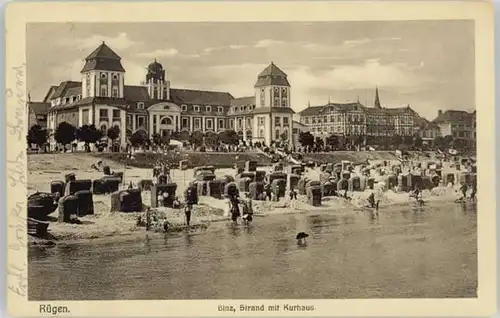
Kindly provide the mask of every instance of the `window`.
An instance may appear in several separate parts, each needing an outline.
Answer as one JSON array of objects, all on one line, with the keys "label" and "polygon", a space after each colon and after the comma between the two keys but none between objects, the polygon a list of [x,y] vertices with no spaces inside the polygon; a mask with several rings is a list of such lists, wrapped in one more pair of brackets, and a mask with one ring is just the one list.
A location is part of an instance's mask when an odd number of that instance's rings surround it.
[{"label": "window", "polygon": [[284,117],[283,120],[283,124],[284,126],[288,126],[289,124],[289,118],[288,117]]},{"label": "window", "polygon": [[108,93],[107,95],[107,87],[105,86],[101,86],[100,93],[101,97],[107,97]]},{"label": "window", "polygon": [[265,104],[265,90],[263,87],[260,92],[260,102],[261,106],[264,106]]},{"label": "window", "polygon": [[200,118],[195,118],[194,121],[194,129],[200,129],[201,127],[201,122]]},{"label": "window", "polygon": [[69,103],[70,102],[70,98],[68,97],[67,99],[66,97],[64,103]]},{"label": "window", "polygon": [[206,129],[212,130],[213,128],[213,120],[211,119],[207,119],[206,124]]},{"label": "window", "polygon": [[112,97],[117,98],[118,96],[118,89],[117,87],[113,87],[112,90]]},{"label": "window", "polygon": [[119,78],[118,74],[113,74],[113,80],[118,80]]},{"label": "window", "polygon": [[137,119],[137,126],[140,127],[144,127],[145,125],[145,117],[143,116],[138,116]]},{"label": "window", "polygon": [[137,104],[137,108],[140,109],[144,109],[144,103],[142,102],[138,102]]},{"label": "window", "polygon": [[219,105],[218,109],[218,113],[223,113],[223,107],[220,107]]},{"label": "window", "polygon": [[131,115],[127,115],[127,126],[132,126],[132,117]]},{"label": "window", "polygon": [[206,112],[211,112],[211,106],[206,106],[205,109]]},{"label": "window", "polygon": [[304,122],[305,124],[309,124],[309,119],[307,116],[305,119],[304,117]]},{"label": "window", "polygon": [[275,120],[275,126],[280,126],[281,124],[281,122],[280,117],[276,117]]},{"label": "window", "polygon": [[235,120],[231,119],[229,121],[229,127],[230,129],[234,129],[234,121]]},{"label": "window", "polygon": [[223,119],[219,119],[219,129],[224,129],[225,128],[224,125],[224,120]]},{"label": "window", "polygon": [[188,128],[189,124],[188,118],[182,118],[182,128]]},{"label": "window", "polygon": [[195,104],[194,109],[195,112],[199,112],[200,110],[200,108],[197,104],[196,106]]},{"label": "window", "polygon": [[279,137],[280,133],[278,129],[276,129],[275,132],[275,138],[276,140],[279,139],[280,135]]},{"label": "window", "polygon": [[108,116],[108,110],[106,109],[101,109],[100,108],[99,113],[100,120],[107,120]]},{"label": "window", "polygon": [[112,115],[113,113],[113,117],[114,119],[116,118],[120,118],[120,110],[113,110]]},{"label": "window", "polygon": [[238,121],[238,127],[239,129],[242,128],[242,122],[243,122],[241,118],[239,118]]},{"label": "window", "polygon": [[107,126],[105,125],[101,125],[100,127],[100,131],[105,135],[107,131]]},{"label": "window", "polygon": [[187,105],[182,105],[181,108],[182,111],[187,111]]},{"label": "window", "polygon": [[101,73],[101,77],[102,79],[106,79],[107,77],[107,73]]},{"label": "window", "polygon": [[264,121],[265,121],[264,117],[258,117],[258,124],[259,126],[263,126],[264,125]]}]

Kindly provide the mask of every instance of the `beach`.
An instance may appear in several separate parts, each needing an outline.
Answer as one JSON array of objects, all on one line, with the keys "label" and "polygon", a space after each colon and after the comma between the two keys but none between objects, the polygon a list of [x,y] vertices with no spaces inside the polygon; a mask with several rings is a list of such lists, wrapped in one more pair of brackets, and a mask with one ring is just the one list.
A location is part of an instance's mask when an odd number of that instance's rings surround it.
[{"label": "beach", "polygon": [[[82,240],[93,240],[108,237],[120,238],[124,239],[129,236],[146,234],[145,228],[137,226],[137,218],[145,212],[124,213],[120,212],[110,212],[110,195],[93,195],[94,208],[95,214],[80,217],[81,224],[51,222],[49,228],[50,241],[30,237],[30,245],[42,245],[56,241],[60,243]],[[368,196],[373,192],[380,203],[381,210],[389,206],[402,205],[413,205],[415,200],[410,198],[407,192],[396,193],[391,190],[383,190],[378,187],[373,190],[357,191],[347,193],[352,199],[348,201],[340,197],[323,197],[321,206],[311,206],[306,201],[306,197],[299,195],[294,208],[290,207],[288,196],[281,198],[279,202],[259,201],[253,201],[253,208],[256,216],[278,215],[283,214],[315,212],[333,213],[335,211],[362,211],[366,205]],[[82,154],[62,154],[58,155],[42,154],[28,155],[29,184],[28,189],[29,194],[36,192],[50,192],[50,182],[56,180],[64,180],[64,175],[68,173],[75,173],[77,179],[99,179],[104,174],[91,168],[92,163],[96,162],[95,158]],[[166,216],[169,223],[169,231],[179,231],[183,230],[196,231],[205,230],[211,223],[229,220],[229,202],[225,199],[220,199],[204,196],[199,196],[199,203],[194,209],[190,228],[186,229],[183,210],[162,207],[156,209]],[[103,165],[109,165],[113,171],[124,172],[124,179],[123,188],[127,188],[131,181],[135,187],[141,179],[152,179],[152,169],[127,167],[110,160],[104,160]],[[423,197],[426,202],[450,202],[455,200],[460,196],[457,192],[457,188],[443,186],[423,191]],[[184,191],[190,181],[194,179],[192,169],[182,170],[171,169],[172,180],[178,185],[176,193],[182,201]],[[217,178],[237,174],[234,169],[223,168],[215,171]],[[305,176],[311,180],[319,180],[319,169],[307,169]],[[149,207],[151,195],[149,191],[142,191],[143,204]],[[271,167],[260,167],[257,169],[270,171]],[[57,210],[50,215],[57,216]]]}]

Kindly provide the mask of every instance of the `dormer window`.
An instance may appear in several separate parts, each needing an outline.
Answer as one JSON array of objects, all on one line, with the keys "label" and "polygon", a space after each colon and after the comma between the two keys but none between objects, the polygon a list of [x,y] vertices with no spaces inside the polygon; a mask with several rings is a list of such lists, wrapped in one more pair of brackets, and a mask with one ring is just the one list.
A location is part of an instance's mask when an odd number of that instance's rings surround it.
[{"label": "dormer window", "polygon": [[218,113],[223,113],[223,107],[220,107],[219,105],[218,109]]},{"label": "dormer window", "polygon": [[68,97],[69,98],[65,98],[65,103],[69,103],[70,102],[70,98]]},{"label": "dormer window", "polygon": [[107,77],[107,73],[101,73],[101,77],[102,79],[106,79]]},{"label": "dormer window", "polygon": [[138,102],[137,104],[137,108],[140,109],[144,109],[144,103],[142,102]]},{"label": "dormer window", "polygon": [[198,105],[194,105],[194,110],[195,112],[199,112],[200,111],[200,107]]},{"label": "dormer window", "polygon": [[211,106],[206,106],[205,109],[206,112],[211,112]]},{"label": "dormer window", "polygon": [[119,78],[118,74],[113,74],[113,80],[118,80]]},{"label": "dormer window", "polygon": [[181,108],[182,111],[187,111],[187,105],[182,105]]}]

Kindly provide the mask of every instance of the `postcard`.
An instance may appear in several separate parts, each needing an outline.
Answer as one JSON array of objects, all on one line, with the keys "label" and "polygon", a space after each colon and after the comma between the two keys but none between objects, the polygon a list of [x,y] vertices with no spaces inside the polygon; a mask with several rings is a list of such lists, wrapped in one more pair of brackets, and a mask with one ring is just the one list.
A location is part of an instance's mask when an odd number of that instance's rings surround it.
[{"label": "postcard", "polygon": [[496,312],[496,229],[493,4],[485,1],[435,1],[123,2],[48,2],[10,3],[6,9],[7,227],[8,308],[11,316],[185,317],[214,316],[487,316]]}]

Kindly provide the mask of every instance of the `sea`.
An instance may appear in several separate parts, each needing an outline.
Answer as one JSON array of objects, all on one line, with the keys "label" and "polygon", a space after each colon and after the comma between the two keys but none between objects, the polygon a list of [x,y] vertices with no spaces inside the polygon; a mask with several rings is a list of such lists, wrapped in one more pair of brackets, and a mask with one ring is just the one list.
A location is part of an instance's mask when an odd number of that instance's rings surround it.
[{"label": "sea", "polygon": [[[28,300],[127,300],[210,299],[272,299],[421,298],[466,298],[477,297],[478,272],[477,255],[477,209],[474,203],[434,203],[422,207],[405,205],[381,208],[378,219],[365,210],[319,211],[289,214],[272,214],[255,218],[250,226],[235,226],[228,221],[214,223],[201,232],[186,231],[174,234],[148,234],[118,240],[110,238],[100,240],[58,244],[51,248],[33,247],[29,249],[28,284]],[[296,236],[298,232],[306,232],[309,236],[304,243],[298,243]]]}]

